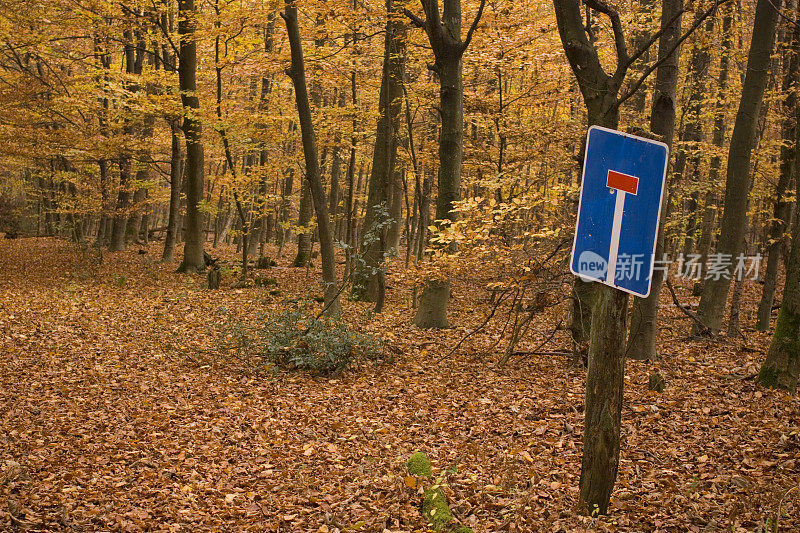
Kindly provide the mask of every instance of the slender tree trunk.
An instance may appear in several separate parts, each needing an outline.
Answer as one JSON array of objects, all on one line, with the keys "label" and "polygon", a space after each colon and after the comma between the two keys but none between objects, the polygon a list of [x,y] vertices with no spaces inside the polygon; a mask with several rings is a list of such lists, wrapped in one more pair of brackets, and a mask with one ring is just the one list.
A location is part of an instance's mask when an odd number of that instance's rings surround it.
[{"label": "slender tree trunk", "polygon": [[[783,56],[784,74],[782,85],[784,119],[781,129],[783,143],[780,153],[779,179],[776,187],[773,214],[767,238],[767,261],[764,276],[764,284],[757,314],[757,330],[766,331],[769,327],[782,252],[785,241],[784,234],[789,227],[792,203],[786,197],[789,188],[796,159],[794,142],[797,136],[796,115],[797,99],[796,88],[800,66],[800,24],[793,24],[789,45],[784,44]],[[797,0],[788,0],[787,7],[791,12],[800,13],[796,8]]]},{"label": "slender tree trunk", "polygon": [[[223,124],[222,99],[222,92],[223,88],[222,73],[223,67],[221,63],[221,36],[219,32],[221,28],[221,11],[219,0],[215,0],[214,9],[216,14],[215,27],[218,32],[215,38],[214,55],[216,82],[216,113],[219,123],[218,130],[223,146],[224,156],[233,179],[234,185],[231,189],[239,220],[241,232],[240,239],[242,256],[241,261],[241,282],[247,281],[248,267],[249,239],[253,238],[251,231],[250,220],[236,189],[238,180],[236,163],[233,157],[226,129]],[[244,164],[246,170],[246,157]]]},{"label": "slender tree trunk", "polygon": [[[791,251],[788,258],[786,276],[782,301],[771,343],[765,360],[759,372],[758,381],[765,387],[784,389],[791,392],[795,391],[800,373],[800,218],[800,168],[795,165],[794,176],[798,206],[795,212],[795,219],[792,235]],[[794,149],[800,150],[800,138],[799,136]]]},{"label": "slender tree trunk", "polygon": [[127,210],[130,204],[130,193],[128,190],[128,185],[130,181],[131,165],[130,157],[124,153],[118,158],[119,176],[119,188],[111,235],[110,251],[124,251],[126,247]]},{"label": "slender tree trunk", "polygon": [[[138,188],[134,191],[133,196],[132,212],[127,221],[126,234],[126,241],[140,243],[142,221],[146,216],[147,207],[146,202],[148,196],[147,183],[150,178],[150,152],[146,147],[137,151],[135,183]],[[146,113],[135,134],[136,139],[144,146],[153,134],[155,123],[155,116],[151,113]],[[146,42],[142,37],[141,32],[136,31],[137,39],[134,72],[141,77],[144,63],[152,63],[152,60],[146,61],[147,57],[153,58],[147,55]],[[148,94],[152,94],[152,85],[146,85],[145,89]]]},{"label": "slender tree trunk", "polygon": [[290,220],[291,197],[293,193],[295,168],[288,168],[285,172],[285,176],[283,183],[281,196],[280,220],[277,243],[279,248],[278,257],[282,255],[283,246],[290,236],[290,231],[288,227]]},{"label": "slender tree trunk", "polygon": [[[337,226],[340,197],[340,181],[342,173],[342,160],[340,147],[338,146],[341,141],[341,138],[337,131],[335,142],[336,145],[333,150],[330,178],[329,199],[329,211],[333,226]],[[336,235],[336,230],[333,234]]]},{"label": "slender tree trunk", "polygon": [[[345,200],[344,229],[344,239],[346,244],[345,257],[345,266],[343,278],[343,282],[351,276],[353,252],[356,245],[355,234],[355,173],[356,165],[358,120],[355,114],[352,120],[352,132],[350,150],[347,171],[347,196]],[[354,56],[352,69],[350,73],[350,92],[351,104],[355,110],[358,103],[356,62]],[[353,10],[357,8],[357,0],[353,0]],[[356,38],[355,33],[352,37],[354,43]]]},{"label": "slender tree trunk", "polygon": [[[721,231],[716,251],[725,257],[735,259],[740,252],[745,233],[752,147],[761,105],[767,82],[781,0],[758,0],[747,69],[741,99],[731,140],[727,170],[726,191],[721,226]],[[719,331],[724,317],[731,279],[729,275],[705,281],[697,315],[700,322],[713,331]],[[701,331],[695,323],[694,333]]]},{"label": "slender tree trunk", "polygon": [[165,238],[164,249],[162,255],[162,261],[167,262],[174,260],[174,256],[178,225],[180,215],[181,191],[183,168],[183,157],[179,135],[180,133],[180,118],[170,119],[171,140],[170,181],[170,197],[167,228]]},{"label": "slender tree trunk", "polygon": [[[258,161],[261,175],[259,192],[260,196],[257,201],[256,220],[252,223],[259,238],[251,238],[251,254],[255,255],[256,251],[255,245],[258,245],[258,253],[260,257],[264,255],[264,244],[270,237],[274,228],[271,208],[275,205],[267,200],[269,189],[269,177],[265,170],[269,160],[269,154],[266,143],[265,142],[258,151]],[[268,56],[274,53],[274,40],[273,36],[275,23],[275,12],[271,11],[266,25],[263,31],[264,43],[264,53]],[[272,76],[262,76],[258,108],[259,113],[267,113],[268,98],[272,90]],[[266,137],[267,132],[266,124],[258,123],[255,128]],[[275,195],[279,191],[276,181],[275,188]]]},{"label": "slender tree trunk", "polygon": [[[686,219],[684,246],[684,255],[687,256],[694,252],[696,235],[698,227],[697,220],[701,168],[701,144],[704,140],[703,129],[703,105],[708,95],[708,78],[711,61],[711,53],[705,38],[713,33],[713,19],[709,19],[705,31],[700,31],[692,50],[690,64],[690,80],[691,88],[685,116],[685,125],[682,141],[689,145],[683,147],[685,164],[681,171],[684,175],[687,168],[690,174],[687,181],[682,175],[683,187],[689,194],[685,197]],[[697,11],[695,16],[700,17],[703,12]]]},{"label": "slender tree trunk", "polygon": [[[127,222],[126,233],[127,240],[136,243],[140,243],[142,221],[146,214],[146,202],[148,194],[147,188],[140,185],[148,183],[150,176],[150,170],[149,165],[150,159],[150,155],[147,149],[142,149],[138,155],[137,168],[135,176],[135,181],[139,186],[133,195],[133,211]],[[145,118],[143,127],[139,135],[142,142],[147,139],[151,138],[154,130],[155,116],[151,115]]]},{"label": "slender tree trunk", "polygon": [[[744,284],[744,275],[743,273],[736,277],[731,300],[730,315],[726,335],[731,338],[740,336],[740,323],[741,307]],[[747,249],[747,242],[745,241],[742,248],[745,252]]]},{"label": "slender tree trunk", "polygon": [[200,108],[196,82],[197,60],[197,48],[195,37],[197,10],[194,0],[178,0],[179,14],[178,32],[180,36],[179,75],[179,85],[184,113],[182,127],[186,141],[186,162],[185,167],[186,189],[185,244],[183,260],[178,270],[182,272],[200,271],[205,269],[204,246],[203,216],[200,210],[200,203],[203,199],[204,179],[204,154],[202,136],[202,124],[197,114]]},{"label": "slender tree trunk", "polygon": [[[99,65],[103,70],[103,76],[98,76],[97,83],[103,96],[99,98],[100,112],[98,121],[101,133],[104,137],[108,137],[108,114],[110,106],[110,101],[106,92],[108,76],[107,72],[110,68],[111,62],[111,56],[103,46],[103,42],[99,37],[95,37],[95,57]],[[101,213],[94,247],[99,248],[103,247],[110,236],[106,230],[109,218],[108,213],[110,208],[109,201],[109,184],[108,161],[106,157],[100,157],[98,162],[100,177],[101,201]]]},{"label": "slender tree trunk", "polygon": [[[312,238],[313,233],[309,228],[310,223],[313,215],[313,202],[309,184],[306,179],[301,181],[300,202],[297,225],[299,228],[297,238],[297,253],[292,265],[296,267],[303,267],[307,265],[311,258]],[[307,175],[307,169],[303,172]]]},{"label": "slender tree trunk", "polygon": [[369,182],[366,210],[364,239],[361,244],[362,262],[355,273],[353,285],[353,295],[356,299],[373,302],[377,300],[381,277],[379,273],[380,266],[388,249],[387,242],[387,229],[392,187],[392,182],[395,178],[398,146],[400,117],[402,109],[403,79],[405,67],[405,47],[406,35],[405,22],[398,17],[399,8],[393,0],[386,0],[387,17],[383,65],[379,102],[379,116],[373,153],[372,170]]},{"label": "slender tree trunk", "polygon": [[107,238],[106,228],[108,216],[107,212],[108,206],[108,161],[104,158],[99,158],[98,163],[100,176],[101,198],[101,209],[102,209],[94,246],[96,248],[100,248],[104,245]]},{"label": "slender tree trunk", "polygon": [[389,197],[388,211],[390,220],[386,233],[386,245],[387,251],[394,250],[396,253],[399,249],[401,235],[403,228],[403,204],[405,195],[404,180],[404,169],[396,168],[391,178],[391,185]]},{"label": "slender tree trunk", "polygon": [[[131,156],[127,148],[123,148],[118,158],[119,166],[119,185],[117,203],[114,218],[110,247],[110,251],[124,251],[126,247],[126,236],[127,222],[131,199],[130,187],[132,166]],[[125,72],[131,77],[137,73],[137,67],[136,52],[133,41],[133,34],[131,30],[124,30],[124,52]],[[128,137],[132,136],[134,132],[130,117],[126,117],[123,132]],[[138,85],[129,80],[125,85],[129,97],[138,91]]]},{"label": "slender tree trunk", "polygon": [[[726,132],[726,94],[728,86],[729,69],[732,46],[732,36],[733,8],[730,2],[721,7],[723,12],[721,33],[722,37],[719,72],[717,86],[717,96],[715,104],[715,113],[712,142],[717,152],[721,152],[725,142]],[[710,160],[708,181],[710,189],[705,198],[705,207],[702,220],[701,236],[699,242],[700,264],[706,265],[711,246],[717,227],[716,223],[718,198],[717,191],[722,186],[718,183],[722,160],[719,154],[715,153]]]},{"label": "slender tree trunk", "polygon": [[[659,43],[659,60],[663,60],[657,71],[650,126],[651,131],[661,136],[662,140],[671,148],[675,127],[676,101],[679,60],[679,49],[666,56],[680,37],[681,31],[681,18],[679,14],[683,7],[683,0],[663,0],[662,5],[661,23],[663,31]],[[657,343],[659,298],[665,271],[656,268],[651,279],[651,291],[648,298],[634,298],[633,309],[627,349],[628,357],[640,360],[658,360]],[[655,254],[656,259],[660,259],[664,249],[664,218],[666,210],[662,204],[661,215],[663,219],[659,222]]]},{"label": "slender tree trunk", "polygon": [[341,309],[335,264],[335,254],[325,193],[320,174],[318,155],[305,74],[305,68],[297,17],[297,9],[294,0],[287,0],[285,11],[282,15],[286,23],[291,51],[291,76],[294,86],[306,167],[306,176],[313,199],[314,208],[317,216],[317,226],[319,235],[324,293],[325,316],[334,317],[341,316]]},{"label": "slender tree trunk", "polygon": [[[460,0],[444,0],[441,20],[437,1],[424,3],[426,20],[415,19],[416,24],[425,29],[435,57],[433,69],[439,77],[441,126],[439,141],[439,161],[438,192],[436,202],[436,212],[437,220],[452,222],[456,220],[455,203],[460,200],[461,176],[463,153],[463,55],[481,18],[485,2],[481,1],[479,9],[465,39],[461,37],[462,16]],[[448,328],[447,307],[450,295],[450,280],[429,280],[425,285],[413,322],[417,326],[423,328]]]},{"label": "slender tree trunk", "polygon": [[[338,240],[340,223],[339,208],[341,192],[341,187],[340,183],[342,172],[342,149],[340,145],[342,140],[341,134],[338,130],[335,135],[331,170],[330,177],[329,202],[329,211],[334,231],[334,238]],[[347,92],[343,90],[339,94],[338,107],[343,108],[346,106]]]}]

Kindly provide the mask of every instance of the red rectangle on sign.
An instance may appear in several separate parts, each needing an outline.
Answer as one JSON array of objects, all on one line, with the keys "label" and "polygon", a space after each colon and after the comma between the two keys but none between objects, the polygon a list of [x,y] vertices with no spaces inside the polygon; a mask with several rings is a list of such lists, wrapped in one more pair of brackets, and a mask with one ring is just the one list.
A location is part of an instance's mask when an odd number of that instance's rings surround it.
[{"label": "red rectangle on sign", "polygon": [[639,178],[611,170],[609,169],[607,179],[607,186],[611,188],[616,189],[635,195],[637,195]]}]

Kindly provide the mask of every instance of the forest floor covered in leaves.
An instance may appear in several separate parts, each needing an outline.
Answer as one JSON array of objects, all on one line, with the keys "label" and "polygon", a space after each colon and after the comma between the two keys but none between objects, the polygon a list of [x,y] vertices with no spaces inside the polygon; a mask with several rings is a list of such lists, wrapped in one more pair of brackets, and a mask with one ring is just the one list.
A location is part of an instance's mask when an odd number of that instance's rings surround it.
[{"label": "forest floor covered in leaves", "polygon": [[[249,318],[286,305],[285,299],[316,295],[316,272],[288,268],[289,253],[270,272],[282,294],[270,296],[265,288],[234,289],[229,277],[217,292],[204,289],[205,277],[175,274],[177,263],[159,264],[160,246],[97,257],[70,243],[48,239],[0,240],[0,530],[129,531],[425,531],[417,492],[404,481],[406,459],[418,449],[427,452],[436,471],[446,472],[447,493],[457,518],[477,531],[759,531],[781,507],[780,530],[800,530],[800,493],[800,444],[800,399],[760,388],[753,380],[770,338],[751,329],[759,285],[746,286],[743,339],[724,343],[686,339],[690,324],[663,295],[667,308],[660,341],[664,357],[659,363],[627,363],[620,472],[609,516],[591,519],[577,513],[585,370],[563,355],[523,355],[501,368],[495,367],[505,342],[494,348],[504,317],[470,338],[448,357],[451,348],[489,312],[488,293],[476,284],[455,282],[450,331],[427,332],[411,327],[410,294],[390,280],[386,312],[372,317],[362,304],[345,303],[346,317],[359,329],[372,331],[386,339],[393,360],[366,364],[331,379],[290,372],[257,372],[253,364],[218,350],[218,325],[225,320],[222,309]],[[520,348],[541,346],[564,314],[557,306],[538,318]],[[667,379],[663,394],[648,391],[648,376],[656,370]],[[568,346],[560,331],[541,350],[557,352]],[[682,301],[696,303],[687,287],[677,287]]]}]

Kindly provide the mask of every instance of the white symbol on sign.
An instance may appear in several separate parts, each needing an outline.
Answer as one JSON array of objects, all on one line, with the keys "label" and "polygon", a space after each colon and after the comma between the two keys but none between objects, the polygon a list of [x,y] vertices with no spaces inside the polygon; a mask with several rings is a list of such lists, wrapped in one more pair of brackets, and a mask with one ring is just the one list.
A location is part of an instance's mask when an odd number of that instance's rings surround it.
[{"label": "white symbol on sign", "polygon": [[606,283],[613,285],[616,279],[617,261],[621,232],[623,212],[626,194],[638,195],[638,188],[639,178],[609,169],[607,177],[607,186],[612,189],[616,196],[608,261],[608,273],[606,277]]}]

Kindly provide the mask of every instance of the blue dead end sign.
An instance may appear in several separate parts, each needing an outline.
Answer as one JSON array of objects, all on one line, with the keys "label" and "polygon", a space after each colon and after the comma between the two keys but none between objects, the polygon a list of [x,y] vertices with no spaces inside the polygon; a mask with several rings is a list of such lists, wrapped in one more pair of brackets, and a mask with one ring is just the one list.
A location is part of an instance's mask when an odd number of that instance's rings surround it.
[{"label": "blue dead end sign", "polygon": [[593,125],[588,132],[576,229],[571,260],[571,272],[586,280],[597,281],[635,295],[645,297],[649,295],[654,264],[655,246],[668,160],[668,147],[663,143]]}]

